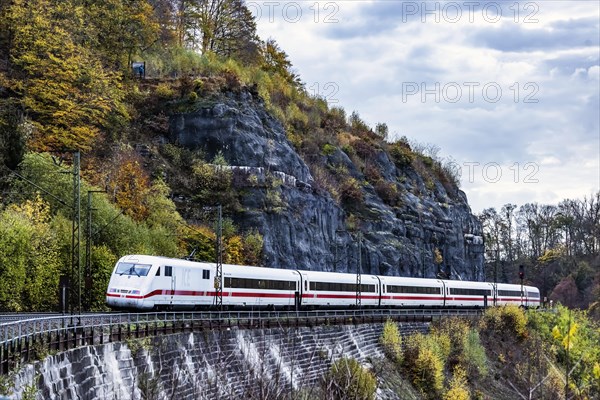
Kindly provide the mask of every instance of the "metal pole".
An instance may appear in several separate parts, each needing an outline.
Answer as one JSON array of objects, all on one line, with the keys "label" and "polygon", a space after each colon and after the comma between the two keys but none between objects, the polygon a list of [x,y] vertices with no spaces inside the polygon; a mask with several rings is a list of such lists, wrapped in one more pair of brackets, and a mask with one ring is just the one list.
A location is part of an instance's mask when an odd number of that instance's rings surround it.
[{"label": "metal pole", "polygon": [[361,307],[361,280],[362,258],[362,233],[360,230],[358,233],[358,259],[356,283],[356,307],[359,308]]},{"label": "metal pole", "polygon": [[[498,280],[497,276],[498,258],[498,250],[495,250],[494,270],[494,286],[496,289],[497,291],[497,280]],[[497,295],[494,299],[494,306],[498,305],[497,304]]]},{"label": "metal pole", "polygon": [[571,322],[571,311],[569,308],[569,316],[568,323],[567,336],[566,357],[566,373],[565,394],[565,400],[568,400],[569,390],[569,367],[570,369],[569,360],[570,336]]},{"label": "metal pole", "polygon": [[88,311],[90,309],[93,298],[92,291],[93,287],[92,286],[93,284],[91,266],[91,252],[93,235],[92,232],[92,211],[93,211],[91,202],[92,198],[92,193],[102,193],[107,192],[104,190],[88,190],[87,199],[87,221],[88,225],[87,230],[86,253],[85,256],[85,276],[86,298],[85,307]]},{"label": "metal pole", "polygon": [[[81,274],[80,251],[80,241],[81,239],[80,224],[80,152],[76,150],[73,154],[73,204],[72,227],[72,247],[71,280],[71,290],[72,294],[71,309],[71,313],[74,314],[75,303],[77,305],[78,313],[81,314]],[[73,288],[75,282],[77,285],[77,293]],[[77,279],[74,279],[76,272],[77,274]]]},{"label": "metal pole", "polygon": [[217,254],[216,273],[214,285],[215,287],[215,304],[218,310],[222,311],[223,284],[223,271],[222,258],[223,254],[222,247],[222,208],[220,204],[218,207],[217,238],[216,246]]},{"label": "metal pole", "polygon": [[92,192],[88,190],[87,197],[87,238],[86,242],[85,265],[85,274],[86,296],[85,308],[88,310],[90,309],[92,295],[91,297],[91,244],[92,236],[91,232],[92,228],[92,219],[91,198]]}]

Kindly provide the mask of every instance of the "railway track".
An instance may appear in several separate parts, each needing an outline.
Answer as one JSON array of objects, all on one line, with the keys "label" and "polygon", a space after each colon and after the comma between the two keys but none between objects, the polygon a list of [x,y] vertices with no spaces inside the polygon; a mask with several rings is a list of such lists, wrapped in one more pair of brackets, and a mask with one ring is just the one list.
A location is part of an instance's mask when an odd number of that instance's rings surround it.
[{"label": "railway track", "polygon": [[34,313],[0,313],[0,324],[7,322],[38,318],[55,317],[60,316],[63,314],[50,312],[46,313],[41,313],[38,312]]}]

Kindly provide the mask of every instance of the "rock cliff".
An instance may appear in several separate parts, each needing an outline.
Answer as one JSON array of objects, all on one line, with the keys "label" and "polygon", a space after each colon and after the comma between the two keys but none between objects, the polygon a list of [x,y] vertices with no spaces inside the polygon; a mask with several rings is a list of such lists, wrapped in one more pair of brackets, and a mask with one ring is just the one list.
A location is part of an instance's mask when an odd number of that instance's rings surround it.
[{"label": "rock cliff", "polygon": [[[242,91],[236,95],[231,93],[218,100],[189,112],[173,114],[170,118],[169,135],[162,141],[194,151],[202,152],[207,160],[212,160],[218,153],[224,157],[229,166],[214,166],[232,171],[239,204],[228,214],[242,230],[256,228],[264,237],[263,266],[346,272],[356,272],[360,260],[363,273],[424,277],[450,275],[452,279],[482,280],[484,276],[482,226],[471,213],[465,194],[458,189],[449,191],[439,180],[425,179],[411,164],[399,168],[385,149],[376,150],[370,160],[385,180],[396,188],[400,200],[390,205],[365,177],[364,173],[341,148],[313,155],[322,164],[334,169],[343,169],[359,183],[362,202],[337,200],[316,184],[311,169],[291,144],[281,123],[267,112],[261,100],[249,92]],[[184,217],[193,218],[190,203],[195,188],[172,186]]]}]

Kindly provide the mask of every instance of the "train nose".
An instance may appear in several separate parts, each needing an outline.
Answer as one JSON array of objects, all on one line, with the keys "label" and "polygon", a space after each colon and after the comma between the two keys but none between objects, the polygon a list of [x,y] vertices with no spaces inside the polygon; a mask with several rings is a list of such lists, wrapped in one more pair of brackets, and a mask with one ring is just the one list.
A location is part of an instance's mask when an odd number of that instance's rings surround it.
[{"label": "train nose", "polygon": [[109,288],[106,297],[106,302],[109,307],[116,308],[142,308],[143,299],[141,295],[139,290],[129,289]]}]

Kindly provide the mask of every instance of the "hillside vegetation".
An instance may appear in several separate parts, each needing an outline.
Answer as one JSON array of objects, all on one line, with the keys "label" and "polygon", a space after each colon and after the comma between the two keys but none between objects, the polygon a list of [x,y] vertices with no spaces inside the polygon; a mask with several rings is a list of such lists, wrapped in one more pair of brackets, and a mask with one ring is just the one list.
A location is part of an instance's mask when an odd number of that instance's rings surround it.
[{"label": "hillside vegetation", "polygon": [[[163,141],[173,114],[199,110],[226,98],[248,93],[281,122],[288,140],[311,170],[314,188],[345,210],[347,231],[357,231],[371,211],[364,208],[367,196],[375,196],[399,214],[407,195],[417,198],[444,192],[432,198],[446,210],[451,199],[462,200],[458,185],[458,172],[451,161],[440,158],[436,145],[423,145],[403,137],[392,141],[385,122],[370,128],[357,112],[329,106],[323,98],[308,94],[287,56],[273,39],[263,40],[256,34],[256,24],[243,0],[109,0],[101,2],[82,0],[0,0],[0,280],[0,311],[55,310],[60,277],[67,279],[75,291],[75,282],[83,282],[84,309],[102,310],[108,277],[117,257],[134,252],[181,257],[193,252],[198,260],[216,260],[215,205],[222,204],[225,210],[223,233],[225,262],[258,265],[263,261],[263,235],[255,229],[240,229],[230,216],[239,208],[239,192],[232,189],[234,177],[221,154],[210,157]],[[536,276],[550,277],[541,285],[548,294],[557,282],[564,286],[563,292],[577,288],[578,302],[571,305],[584,307],[598,298],[598,229],[600,216],[597,196],[584,201],[585,225],[577,225],[579,208],[559,207],[566,221],[529,224],[538,233],[549,226],[545,237],[534,235],[515,244],[514,228],[491,224],[495,217],[482,216],[504,280],[513,280],[511,270],[521,262],[547,272]],[[81,152],[81,270],[72,270],[72,237],[74,216],[73,151]],[[185,220],[173,200],[173,185],[193,187],[198,214]],[[384,158],[419,182],[408,194],[402,183],[388,179],[376,157]],[[275,179],[265,184],[266,210],[274,214],[286,205],[277,189],[282,183]],[[419,258],[439,267],[445,256],[435,243]],[[146,61],[143,79],[131,67],[132,61]],[[564,263],[554,269],[563,254],[577,264],[577,271]],[[558,289],[554,298],[564,302],[571,298]],[[355,169],[351,170],[339,159],[350,160]],[[160,150],[148,151],[151,144]]]},{"label": "hillside vegetation", "polygon": [[[585,312],[574,311],[561,306],[551,310],[526,312],[514,306],[488,309],[481,320],[477,323],[455,318],[444,319],[434,323],[430,333],[410,336],[402,342],[394,322],[387,322],[380,340],[385,350],[388,365],[375,362],[371,372],[379,376],[380,389],[404,393],[403,398],[443,399],[448,400],[489,399],[568,399],[591,400],[600,397],[600,326],[591,320]],[[359,398],[374,398],[374,387],[364,384],[361,390],[372,387],[371,395]],[[414,392],[406,389],[406,380],[410,382]]]}]

